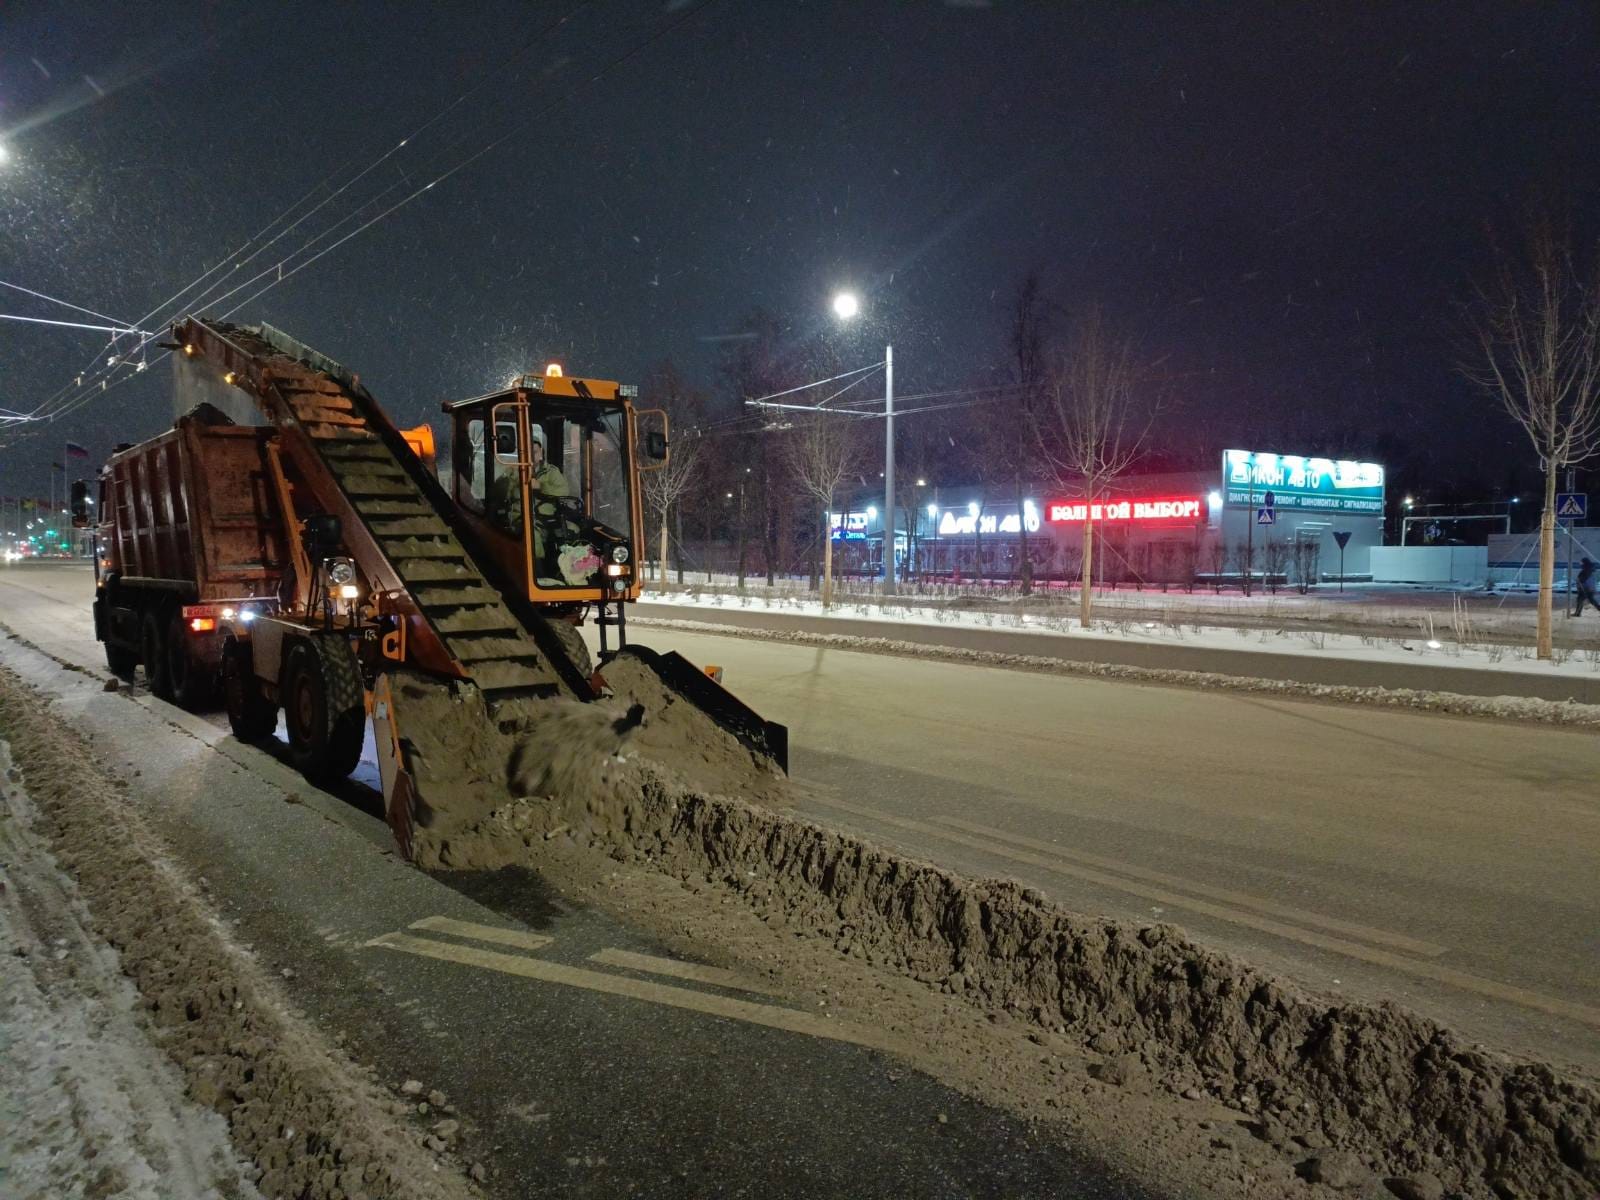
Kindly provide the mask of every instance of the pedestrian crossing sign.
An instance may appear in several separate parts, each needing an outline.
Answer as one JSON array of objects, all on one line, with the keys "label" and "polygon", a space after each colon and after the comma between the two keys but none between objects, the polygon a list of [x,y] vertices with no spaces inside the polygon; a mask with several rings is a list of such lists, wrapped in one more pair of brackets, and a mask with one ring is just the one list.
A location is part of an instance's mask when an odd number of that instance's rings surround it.
[{"label": "pedestrian crossing sign", "polygon": [[1275,523],[1275,509],[1268,507],[1263,507],[1258,510],[1256,521],[1257,525],[1271,525]]},{"label": "pedestrian crossing sign", "polygon": [[1577,520],[1587,520],[1587,495],[1580,493],[1559,493],[1556,499],[1556,515],[1558,519]]}]

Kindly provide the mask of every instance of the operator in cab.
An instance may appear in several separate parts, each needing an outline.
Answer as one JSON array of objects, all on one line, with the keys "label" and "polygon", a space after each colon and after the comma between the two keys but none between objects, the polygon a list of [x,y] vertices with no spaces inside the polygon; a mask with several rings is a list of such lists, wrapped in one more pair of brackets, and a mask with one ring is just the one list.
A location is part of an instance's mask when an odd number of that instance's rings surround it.
[{"label": "operator in cab", "polygon": [[[520,536],[524,527],[518,471],[508,467],[498,473],[491,486],[491,512],[495,521],[508,532]],[[570,491],[564,474],[546,461],[546,436],[543,429],[534,425],[530,447],[530,491],[553,501],[568,496]],[[541,565],[546,559],[547,542],[545,527],[557,516],[557,505],[534,498],[534,562]]]}]

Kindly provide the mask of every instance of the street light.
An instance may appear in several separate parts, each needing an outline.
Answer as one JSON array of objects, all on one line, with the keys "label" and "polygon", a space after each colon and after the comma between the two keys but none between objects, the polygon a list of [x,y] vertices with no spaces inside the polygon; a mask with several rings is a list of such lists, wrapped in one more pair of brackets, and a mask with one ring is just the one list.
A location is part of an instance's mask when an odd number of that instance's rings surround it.
[{"label": "street light", "polygon": [[[887,595],[895,593],[895,473],[893,382],[893,356],[892,345],[886,345],[884,361],[885,379],[885,468],[883,473],[884,485],[884,591]],[[841,291],[835,295],[832,306],[835,316],[842,321],[852,320],[860,311],[859,300],[853,292]]]}]

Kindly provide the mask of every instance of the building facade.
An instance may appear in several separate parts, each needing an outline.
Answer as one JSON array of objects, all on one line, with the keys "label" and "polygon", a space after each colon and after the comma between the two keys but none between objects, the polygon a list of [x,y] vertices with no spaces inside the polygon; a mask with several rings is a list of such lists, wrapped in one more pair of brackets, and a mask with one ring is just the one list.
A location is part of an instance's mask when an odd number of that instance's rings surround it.
[{"label": "building facade", "polygon": [[[1035,581],[1081,579],[1085,525],[1095,525],[1095,579],[1110,583],[1161,586],[1254,579],[1292,584],[1339,576],[1353,577],[1367,574],[1370,548],[1383,544],[1384,472],[1377,464],[1277,452],[1225,451],[1219,470],[1125,476],[1092,500],[1077,489],[1030,484],[1019,495],[979,489],[913,485],[896,498],[895,555],[901,577],[958,580],[1017,580],[1025,560]],[[863,492],[830,519],[840,571],[881,575],[885,523],[880,512],[882,497]]]}]

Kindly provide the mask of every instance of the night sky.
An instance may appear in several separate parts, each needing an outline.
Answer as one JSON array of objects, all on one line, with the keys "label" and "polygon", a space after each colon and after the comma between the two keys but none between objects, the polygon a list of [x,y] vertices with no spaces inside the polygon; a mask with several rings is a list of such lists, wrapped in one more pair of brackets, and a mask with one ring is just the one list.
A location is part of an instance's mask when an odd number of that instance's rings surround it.
[{"label": "night sky", "polygon": [[[894,341],[901,392],[964,387],[1006,366],[1005,309],[1020,277],[1033,270],[1059,305],[1102,302],[1157,364],[1170,401],[1160,430],[1165,449],[1206,463],[1223,444],[1377,457],[1408,470],[1527,487],[1534,473],[1520,435],[1453,377],[1451,301],[1485,261],[1484,222],[1513,220],[1535,190],[1570,206],[1580,234],[1597,230],[1595,147],[1600,144],[1600,5],[1263,5],[689,2],[371,4],[13,3],[0,17],[0,277],[134,322],[309,193],[317,203],[385,153],[395,152],[232,278],[242,281],[359,210],[318,248],[493,143],[479,158],[233,316],[271,322],[354,368],[402,423],[435,416],[439,399],[478,393],[554,357],[576,372],[637,381],[665,357],[709,389],[740,320],[762,306],[798,341],[828,333],[827,299],[838,285],[859,289],[871,319],[845,355],[871,361],[873,339]],[[166,365],[107,391],[54,424],[0,434],[0,493],[48,495],[46,464],[69,438],[101,456],[168,423]],[[0,407],[27,412],[61,391],[104,344],[104,335],[0,322]],[[2,288],[0,312],[70,320],[97,320]],[[221,315],[267,280],[202,311]]]}]

